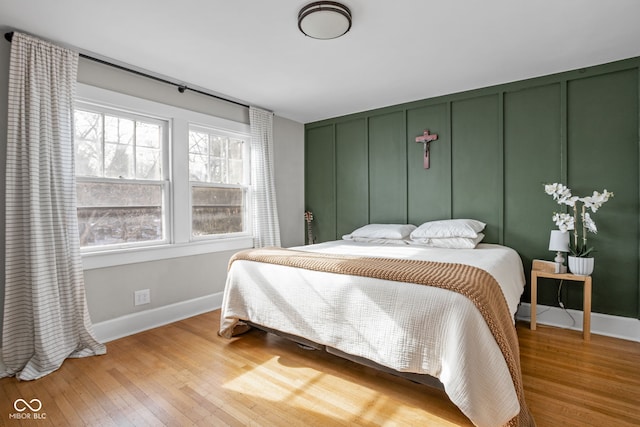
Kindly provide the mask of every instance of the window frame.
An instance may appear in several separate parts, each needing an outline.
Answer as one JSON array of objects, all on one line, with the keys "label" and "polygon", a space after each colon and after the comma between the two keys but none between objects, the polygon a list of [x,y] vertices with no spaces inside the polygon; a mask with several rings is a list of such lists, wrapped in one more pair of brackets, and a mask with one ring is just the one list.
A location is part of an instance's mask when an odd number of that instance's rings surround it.
[{"label": "window frame", "polygon": [[[224,251],[235,251],[253,247],[253,238],[250,227],[250,194],[247,195],[247,205],[245,215],[247,219],[247,232],[219,235],[214,238],[191,239],[191,189],[189,177],[188,138],[189,123],[235,134],[245,135],[250,143],[250,128],[248,124],[209,115],[178,107],[80,83],[78,82],[76,92],[76,105],[83,104],[95,105],[145,117],[157,118],[168,122],[167,151],[163,158],[164,174],[167,178],[167,186],[165,242],[150,244],[146,242],[125,247],[115,247],[111,245],[100,250],[81,250],[84,270],[120,265]],[[248,191],[252,191],[250,182],[246,180]]]},{"label": "window frame", "polygon": [[[162,238],[157,240],[144,241],[81,247],[81,254],[107,251],[133,249],[171,243],[171,231],[170,186],[171,182],[169,178],[170,164],[170,146],[171,122],[168,118],[155,116],[102,105],[96,102],[89,102],[85,100],[76,99],[73,112],[77,109],[103,115],[103,117],[108,114],[120,118],[157,124],[162,126],[163,132],[161,140],[161,178],[155,180],[132,178],[120,178],[92,176],[75,176],[76,182],[86,182],[124,184],[140,184],[159,185],[162,189],[162,213],[161,217],[162,225]],[[102,169],[104,175],[104,148],[106,143],[103,135],[102,144],[103,155],[102,162]],[[102,132],[104,136],[104,119]],[[134,162],[135,160],[135,147],[134,149]]]},{"label": "window frame", "polygon": [[[225,137],[241,139],[244,141],[243,148],[243,183],[237,184],[214,183],[203,181],[193,181],[189,178],[189,203],[190,209],[189,214],[190,240],[195,242],[200,241],[219,239],[224,239],[232,237],[252,235],[252,223],[250,215],[252,195],[251,175],[250,149],[251,137],[249,133],[232,132],[198,123],[190,122],[188,131],[194,130],[202,132],[213,133]],[[193,234],[193,187],[230,188],[237,188],[243,190],[243,198],[244,204],[243,221],[244,227],[242,232],[225,233],[204,235],[197,236]]]}]

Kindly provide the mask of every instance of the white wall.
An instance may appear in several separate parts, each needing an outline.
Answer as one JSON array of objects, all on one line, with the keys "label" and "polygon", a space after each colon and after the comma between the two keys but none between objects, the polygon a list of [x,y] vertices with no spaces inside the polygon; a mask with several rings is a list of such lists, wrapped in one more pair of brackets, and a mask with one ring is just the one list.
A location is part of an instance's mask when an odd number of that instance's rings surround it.
[{"label": "white wall", "polygon": [[281,243],[283,247],[299,246],[304,244],[304,126],[296,122],[275,116],[274,121],[274,159],[276,173],[275,180],[277,191],[277,198],[278,212],[281,234]]},{"label": "white wall", "polygon": [[[95,269],[85,271],[85,281],[89,310],[94,323],[107,323],[123,316],[144,315],[144,312],[162,312],[162,308],[192,300],[213,300],[212,296],[222,292],[226,276],[226,267],[232,251],[221,252]],[[283,246],[303,245],[304,241],[303,213],[304,207],[304,128],[303,124],[275,116],[274,121],[275,177]],[[85,59],[80,59],[78,81],[84,83],[248,124],[248,109],[243,107],[191,92],[179,93],[175,87],[111,68]],[[2,40],[0,44],[0,133],[4,142],[0,145],[0,174],[3,178],[0,193],[4,207],[4,167],[6,147],[7,86],[10,44]],[[151,304],[135,307],[133,303],[135,290],[151,289]],[[1,281],[0,294],[4,296],[4,226],[0,238],[0,260]],[[0,217],[4,225],[4,208]]]}]

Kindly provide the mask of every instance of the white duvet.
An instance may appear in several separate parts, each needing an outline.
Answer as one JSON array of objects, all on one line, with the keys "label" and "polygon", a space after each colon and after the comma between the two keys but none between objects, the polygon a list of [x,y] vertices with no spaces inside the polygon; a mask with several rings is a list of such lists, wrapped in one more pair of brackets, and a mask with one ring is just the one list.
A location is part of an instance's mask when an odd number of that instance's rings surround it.
[{"label": "white duvet", "polygon": [[[398,371],[432,375],[441,381],[449,397],[476,426],[501,426],[519,413],[520,407],[509,370],[500,350],[482,316],[473,303],[458,293],[432,287],[370,278],[312,271],[277,265],[240,260],[234,262],[228,274],[221,313],[221,335],[228,335],[238,320],[244,320],[305,338],[359,357],[363,357]],[[500,245],[481,244],[475,249],[443,249],[402,246],[375,245],[345,241],[336,241],[291,249],[315,252],[394,258],[402,258],[468,264],[485,270],[493,276],[501,287],[513,319],[525,282],[521,259],[514,250]]]}]

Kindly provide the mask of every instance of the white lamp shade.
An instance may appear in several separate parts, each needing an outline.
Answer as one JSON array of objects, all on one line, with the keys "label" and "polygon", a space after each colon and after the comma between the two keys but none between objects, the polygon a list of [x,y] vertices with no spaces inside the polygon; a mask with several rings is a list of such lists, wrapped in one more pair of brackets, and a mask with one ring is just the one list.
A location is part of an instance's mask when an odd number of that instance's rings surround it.
[{"label": "white lamp shade", "polygon": [[549,250],[552,251],[565,252],[569,252],[569,232],[563,232],[559,230],[552,230],[550,235],[549,246]]},{"label": "white lamp shade", "polygon": [[307,36],[318,39],[331,39],[339,37],[348,32],[351,26],[351,14],[349,9],[345,6],[336,2],[326,1],[318,1],[310,4],[304,7],[299,13],[298,22],[299,29]]}]

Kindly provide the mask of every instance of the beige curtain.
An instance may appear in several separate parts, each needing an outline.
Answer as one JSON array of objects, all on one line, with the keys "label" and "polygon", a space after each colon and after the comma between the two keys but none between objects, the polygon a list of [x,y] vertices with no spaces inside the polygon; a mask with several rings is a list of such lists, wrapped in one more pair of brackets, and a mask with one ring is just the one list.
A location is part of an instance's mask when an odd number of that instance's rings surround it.
[{"label": "beige curtain", "polygon": [[2,351],[5,367],[0,376],[15,376],[23,380],[36,379],[58,369],[67,357],[80,357],[106,353],[106,347],[95,340],[87,307],[78,235],[73,139],[73,106],[77,72],[78,54],[35,38],[15,32],[13,38],[10,57],[6,177],[6,259],[4,317],[2,336]]},{"label": "beige curtain", "polygon": [[251,145],[251,171],[252,193],[252,216],[254,240],[254,247],[276,246],[281,245],[274,176],[273,147],[273,113],[254,107],[250,107]]}]

